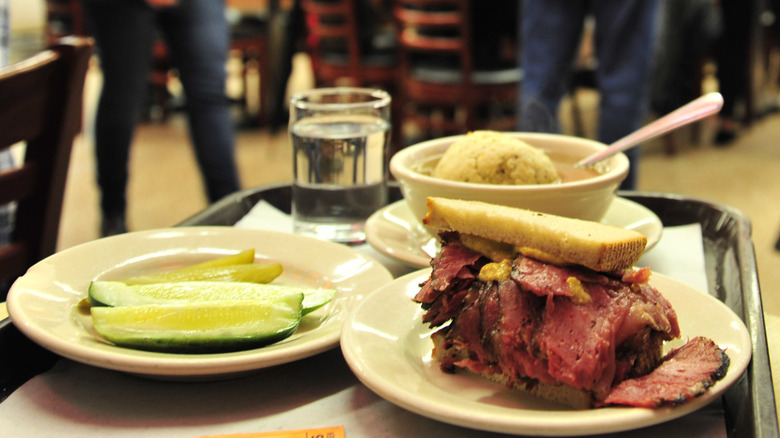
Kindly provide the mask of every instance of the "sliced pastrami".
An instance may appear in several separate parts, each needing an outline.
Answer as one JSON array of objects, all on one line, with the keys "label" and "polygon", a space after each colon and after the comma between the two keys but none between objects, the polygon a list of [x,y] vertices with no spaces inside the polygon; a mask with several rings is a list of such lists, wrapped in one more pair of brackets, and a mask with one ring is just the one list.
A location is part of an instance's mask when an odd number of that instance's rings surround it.
[{"label": "sliced pastrami", "polygon": [[625,380],[613,388],[603,402],[604,405],[621,405],[652,408],[667,405],[678,405],[701,395],[717,381],[724,377],[730,364],[729,357],[711,339],[696,336],[681,347],[672,351],[665,356],[661,365],[646,376]]},{"label": "sliced pastrami", "polygon": [[[469,356],[456,363],[457,366],[481,373],[485,367],[495,362],[494,350],[485,341],[486,333],[491,333],[495,324],[494,312],[485,313],[486,307],[493,307],[497,309],[497,288],[480,282],[481,289],[472,288],[465,298],[463,308],[451,324],[447,337],[456,344],[467,346]],[[491,324],[487,328],[485,324]]]},{"label": "sliced pastrami", "polygon": [[555,384],[555,380],[548,373],[546,360],[535,356],[534,337],[541,321],[541,316],[544,306],[544,299],[529,293],[521,291],[515,282],[510,280],[499,283],[499,293],[502,317],[499,326],[499,332],[496,338],[499,360],[498,364],[503,375],[507,377],[507,383],[511,385],[520,379],[527,378],[536,379],[544,383]]},{"label": "sliced pastrami", "polygon": [[[424,283],[423,287],[414,299],[417,303],[426,304],[432,304],[446,290],[451,287],[464,287],[476,278],[476,274],[472,269],[483,255],[467,248],[456,241],[448,244],[445,240],[440,255],[431,261],[432,271],[430,279]],[[448,240],[447,233],[442,233],[442,238]],[[450,235],[449,239],[454,238]]]},{"label": "sliced pastrami", "polygon": [[578,266],[557,266],[524,256],[518,255],[513,262],[512,279],[516,281],[522,288],[539,296],[555,295],[572,296],[572,292],[567,279],[574,277],[582,283],[594,283],[616,288],[624,287],[629,283],[635,283],[640,279],[645,284],[649,277],[649,271],[640,270],[634,271],[619,271],[608,273],[597,272]]},{"label": "sliced pastrami", "polygon": [[615,381],[625,375],[624,370],[618,369],[616,350],[626,339],[648,327],[661,334],[662,339],[670,340],[679,336],[679,329],[676,314],[669,303],[651,285],[634,286],[616,282],[611,281],[582,282],[582,286],[590,298],[590,302],[576,302],[566,297],[553,295],[548,295],[543,321],[536,337],[540,352],[549,361],[549,374],[559,381],[579,389],[592,390],[597,399],[604,398]]},{"label": "sliced pastrami", "polygon": [[[660,348],[660,343],[620,348],[622,343],[631,344],[640,339],[672,339],[680,336],[677,318],[668,301],[647,282],[649,270],[621,271],[605,274],[574,266],[560,267],[522,256],[514,259],[511,279],[485,283],[475,278],[487,259],[460,244],[456,235],[446,237],[439,259],[432,261],[433,273],[416,297],[426,311],[422,319],[433,328],[452,320],[451,324],[437,333],[447,354],[440,365],[448,372],[459,366],[477,372],[499,372],[511,384],[520,380],[554,384],[563,383],[578,389],[591,391],[596,399],[604,399],[616,382],[636,374],[636,359],[645,348]],[[645,372],[657,363],[656,356],[649,365],[641,368]],[[572,288],[576,288],[577,297],[573,297]]]},{"label": "sliced pastrami", "polygon": [[567,298],[548,296],[542,324],[536,338],[541,353],[547,358],[549,374],[558,381],[578,389],[593,391],[597,398],[606,396],[615,376],[616,368],[616,336],[631,309],[632,300],[613,290],[597,285],[585,285],[592,300],[588,303],[578,304]]},{"label": "sliced pastrami", "polygon": [[549,295],[560,295],[571,296],[572,293],[567,283],[567,279],[572,275],[566,269],[551,265],[523,256],[517,256],[513,262],[513,267],[511,278],[516,282],[525,290],[533,293],[541,297],[545,297]]}]

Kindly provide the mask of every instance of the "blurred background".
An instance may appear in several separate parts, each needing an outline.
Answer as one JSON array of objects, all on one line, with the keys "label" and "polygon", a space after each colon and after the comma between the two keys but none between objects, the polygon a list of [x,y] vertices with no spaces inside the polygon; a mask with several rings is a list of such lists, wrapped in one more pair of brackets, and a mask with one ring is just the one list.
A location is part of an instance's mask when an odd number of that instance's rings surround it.
[{"label": "blurred background", "polygon": [[[447,58],[428,64],[429,57],[408,60],[402,52],[399,35],[409,37],[409,43],[425,43],[423,26],[401,29],[402,19],[389,8],[375,16],[365,15],[356,22],[373,24],[372,32],[351,38],[364,44],[356,49],[373,71],[348,60],[350,42],[329,42],[323,31],[329,20],[318,16],[316,9],[301,10],[317,1],[290,2],[270,0],[227,0],[233,45],[229,56],[226,90],[231,100],[237,136],[236,150],[242,188],[291,180],[291,153],[286,128],[286,99],[295,91],[333,83],[382,86],[389,74],[393,83],[386,85],[401,104],[401,93],[392,88],[408,72],[446,76],[454,64]],[[744,49],[745,87],[735,106],[733,138],[724,140],[721,123],[714,117],[643,145],[637,190],[674,193],[731,205],[751,218],[765,310],[780,315],[780,252],[777,247],[780,234],[780,122],[778,84],[780,73],[777,22],[771,3],[757,1],[749,18],[750,42]],[[199,171],[189,142],[181,86],[167,59],[163,43],[155,45],[154,65],[149,80],[149,97],[131,148],[128,200],[128,229],[139,230],[173,226],[207,206]],[[58,246],[61,250],[99,237],[100,217],[96,184],[92,127],[102,75],[96,59],[88,74],[85,95],[84,129],[73,148]],[[469,109],[447,107],[446,102],[422,102],[411,77],[404,100],[403,119],[396,119],[395,148],[424,138],[447,134],[464,126],[511,130],[515,95],[503,103],[497,98]],[[30,56],[58,36],[84,32],[77,3],[66,0],[9,0],[11,61]],[[597,61],[592,44],[593,28],[586,25],[567,91],[556,116],[564,133],[595,138],[600,97],[592,73]],[[704,27],[694,32],[688,27],[713,26],[706,16],[674,24],[660,14],[659,24],[680,32],[689,31],[703,38],[702,46],[691,48],[694,54],[666,60],[679,70],[681,92],[657,80],[654,97],[673,96],[683,100],[723,88],[718,78],[717,46]],[[505,2],[497,15],[480,16],[481,23],[496,23],[495,28],[507,30],[487,38],[498,43],[492,50],[481,50],[481,59],[472,59],[475,66],[497,72],[506,84],[517,86],[516,44],[517,2]],[[422,97],[438,95],[441,87],[420,90]],[[692,38],[665,33],[678,43]],[[650,110],[647,115],[648,122],[659,115]],[[714,2],[701,2],[706,13]],[[471,34],[483,35],[478,27]],[[331,17],[342,13],[331,9]],[[661,5],[681,2],[666,0]],[[342,2],[332,0],[330,7]]]}]

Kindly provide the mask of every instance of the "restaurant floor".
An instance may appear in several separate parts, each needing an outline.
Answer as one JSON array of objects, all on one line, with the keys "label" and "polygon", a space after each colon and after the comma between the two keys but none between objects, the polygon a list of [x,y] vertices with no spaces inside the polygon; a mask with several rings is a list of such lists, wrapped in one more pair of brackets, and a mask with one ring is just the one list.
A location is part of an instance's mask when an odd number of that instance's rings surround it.
[{"label": "restaurant floor", "polygon": [[[752,220],[754,241],[765,312],[780,316],[780,252],[774,248],[780,233],[780,112],[766,114],[743,127],[736,141],[727,147],[716,147],[711,143],[714,133],[713,119],[700,123],[700,141],[691,141],[691,129],[685,128],[673,134],[677,145],[675,154],[667,154],[660,139],[644,145],[638,190],[653,192],[667,192],[696,197],[730,205],[744,212]],[[206,206],[201,183],[187,135],[186,122],[180,113],[175,113],[164,123],[143,124],[138,129],[131,154],[128,223],[131,231],[171,226],[185,219]],[[100,81],[100,72],[94,66],[89,75],[86,90],[85,134],[76,140],[66,190],[59,245],[63,249],[98,237],[99,221],[97,191],[94,182],[93,146],[90,135],[96,95]],[[277,132],[256,129],[239,129],[237,137],[237,158],[244,187],[289,180],[291,175],[291,155],[285,129]],[[288,91],[312,86],[307,57],[301,55],[295,58],[292,80]],[[588,134],[592,136],[597,98],[594,92],[579,92]],[[565,101],[562,115],[568,114]]]}]

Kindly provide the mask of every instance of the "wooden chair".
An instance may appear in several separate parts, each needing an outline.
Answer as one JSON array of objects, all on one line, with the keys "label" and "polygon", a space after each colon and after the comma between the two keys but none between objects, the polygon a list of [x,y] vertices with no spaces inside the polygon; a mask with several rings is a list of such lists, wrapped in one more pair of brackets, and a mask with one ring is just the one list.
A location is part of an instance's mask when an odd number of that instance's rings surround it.
[{"label": "wooden chair", "polygon": [[[306,43],[307,51],[311,59],[312,69],[316,87],[339,86],[369,87],[382,89],[390,93],[393,99],[391,112],[392,124],[391,143],[396,144],[400,138],[400,125],[397,119],[396,81],[398,72],[395,30],[391,19],[386,19],[382,24],[383,12],[368,8],[368,1],[358,0],[302,0],[301,5],[306,31]],[[382,6],[382,0],[378,0],[375,5]]]},{"label": "wooden chair", "polygon": [[149,77],[149,100],[142,115],[143,120],[146,122],[156,120],[163,122],[167,120],[171,110],[170,105],[170,96],[169,86],[171,78],[171,66],[168,48],[162,38],[158,38],[152,43],[151,54],[151,61]]},{"label": "wooden chair", "polygon": [[49,50],[0,71],[0,149],[5,150],[21,142],[25,143],[23,160],[18,166],[0,173],[0,205],[16,203],[15,222],[9,244],[0,248],[0,282],[14,280],[32,265],[55,252],[56,247],[66,178],[73,142],[81,124],[84,82],[93,48],[92,40],[76,37],[66,37]]},{"label": "wooden chair", "polygon": [[394,87],[396,72],[395,39],[391,27],[389,35],[385,35],[385,43],[373,44],[366,36],[370,31],[379,29],[361,30],[361,26],[374,26],[360,21],[359,14],[361,10],[358,0],[302,0],[301,5],[306,25],[307,48],[311,59],[316,87],[326,86],[345,85],[361,87],[374,86],[392,92]]},{"label": "wooden chair", "polygon": [[76,35],[77,36],[86,36],[87,33],[82,11],[81,1],[75,0],[46,0],[45,5],[46,26],[45,31],[45,38],[47,46],[53,45],[60,39],[66,36]]},{"label": "wooden chair", "polygon": [[[251,126],[265,126],[268,122],[269,112],[268,107],[271,82],[270,63],[269,58],[270,20],[273,9],[262,11],[241,9],[232,7],[228,4],[227,11],[230,29],[230,50],[240,58],[243,89],[238,103]],[[150,77],[151,98],[149,114],[144,114],[147,120],[155,119],[163,122],[167,120],[171,111],[169,86],[172,73],[169,50],[163,38],[159,38],[153,43]],[[250,118],[248,105],[249,99],[248,93],[250,89],[248,78],[255,71],[260,78],[257,99],[258,104],[257,115]]]},{"label": "wooden chair", "polygon": [[241,74],[243,86],[243,93],[241,101],[244,112],[248,113],[249,90],[251,89],[248,79],[253,71],[260,77],[257,100],[258,105],[257,114],[252,125],[265,126],[269,123],[270,112],[269,110],[271,89],[270,46],[270,27],[271,19],[274,9],[270,9],[261,13],[249,13],[237,11],[238,19],[231,23],[231,51],[238,54],[241,60]]},{"label": "wooden chair", "polygon": [[397,26],[400,64],[398,91],[401,123],[414,125],[418,130],[417,139],[424,139],[442,135],[460,134],[477,129],[513,130],[516,123],[516,105],[521,74],[517,64],[485,67],[477,66],[475,52],[476,41],[472,26],[472,4],[470,0],[394,0],[393,11]]}]

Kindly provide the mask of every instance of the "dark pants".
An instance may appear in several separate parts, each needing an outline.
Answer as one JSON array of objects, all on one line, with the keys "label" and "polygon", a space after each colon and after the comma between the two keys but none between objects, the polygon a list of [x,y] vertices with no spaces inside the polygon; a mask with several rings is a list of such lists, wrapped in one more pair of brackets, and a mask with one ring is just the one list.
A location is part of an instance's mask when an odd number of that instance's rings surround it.
[{"label": "dark pants", "polygon": [[721,0],[720,5],[722,12],[723,31],[715,46],[715,58],[717,65],[717,73],[719,88],[724,100],[720,115],[727,118],[733,118],[736,102],[744,97],[747,92],[748,76],[752,70],[749,65],[750,58],[749,54],[753,25],[753,1]]},{"label": "dark pants", "polygon": [[98,183],[102,192],[101,207],[104,214],[124,214],[126,206],[126,192],[130,146],[139,115],[147,97],[152,43],[162,34],[169,49],[172,64],[178,71],[184,90],[191,137],[209,201],[213,202],[240,188],[234,153],[234,133],[225,88],[229,38],[223,0],[187,0],[174,7],[156,10],[140,0],[83,0],[90,31],[95,38],[104,81],[95,122],[95,141]]},{"label": "dark pants", "polygon": [[[598,64],[596,78],[600,94],[598,140],[608,144],[618,140],[641,126],[647,113],[658,0],[524,0],[521,15],[521,64],[524,74],[521,89],[519,130],[557,132],[558,124],[556,119],[559,103],[564,94],[580,42],[585,18],[590,13],[595,20],[595,47]],[[629,175],[622,185],[622,189],[635,189],[640,154],[638,147],[626,152],[631,162]]]}]

